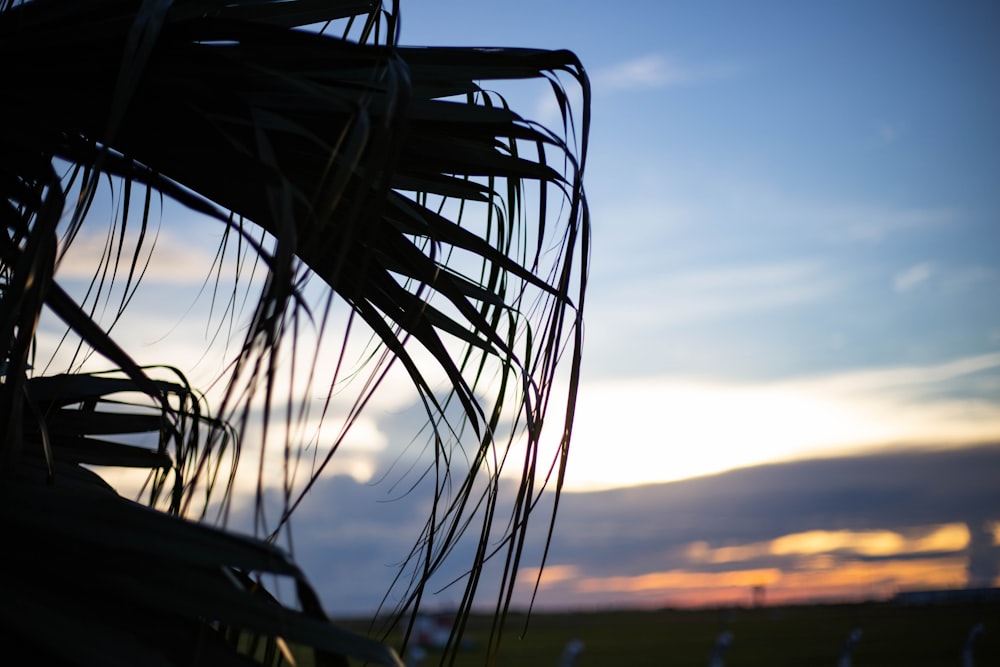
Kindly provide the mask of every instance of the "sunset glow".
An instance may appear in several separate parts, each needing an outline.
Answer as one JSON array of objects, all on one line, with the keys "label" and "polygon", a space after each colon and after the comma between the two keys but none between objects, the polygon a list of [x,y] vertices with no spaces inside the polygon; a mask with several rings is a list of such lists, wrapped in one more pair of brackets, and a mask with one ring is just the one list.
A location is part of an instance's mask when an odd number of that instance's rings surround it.
[{"label": "sunset glow", "polygon": [[[577,52],[592,78],[593,126],[585,178],[594,222],[582,376],[564,490],[536,605],[571,608],[751,604],[753,587],[765,587],[765,602],[888,598],[899,590],[994,585],[1000,567],[996,448],[973,452],[974,445],[1000,442],[1000,268],[996,188],[1000,167],[995,118],[1000,112],[1000,90],[994,84],[996,9],[991,5],[964,7],[925,1],[832,6],[808,3],[643,4],[638,13],[595,3],[446,3],[403,15],[407,43],[554,45]],[[358,448],[355,455],[384,464],[410,440],[389,420],[375,419],[382,451]],[[547,90],[511,94],[510,104],[542,122],[560,122]],[[538,576],[537,561],[524,564],[517,590],[527,605]],[[546,458],[560,445],[562,421],[549,419]],[[333,598],[358,579],[346,574],[330,591]],[[398,534],[398,524],[386,522],[385,535]]]},{"label": "sunset glow", "polygon": [[763,587],[766,602],[773,604],[813,601],[884,600],[899,591],[911,589],[960,588],[966,585],[966,557],[957,555],[946,557],[875,561],[846,561],[834,557],[801,559],[795,569],[767,568],[737,569],[720,572],[706,572],[689,569],[678,569],[632,576],[621,576],[573,578],[564,570],[559,577],[542,579],[541,588],[550,600],[564,600],[566,605],[584,607],[607,605],[609,600],[620,600],[623,606],[671,606],[750,605],[753,598],[752,588]]},{"label": "sunset glow", "polygon": [[[945,397],[929,400],[926,393],[972,374],[1000,370],[1000,353],[935,366],[888,369],[770,384],[712,384],[694,381],[649,379],[583,386],[575,429],[574,454],[568,469],[567,487],[578,491],[679,479],[769,461],[809,456],[856,452],[872,445],[962,443],[985,442],[1000,435],[1000,412],[994,404]],[[604,454],[610,444],[619,455],[610,459]]]},{"label": "sunset glow", "polygon": [[694,542],[684,551],[691,562],[710,563],[729,563],[745,561],[767,555],[787,556],[791,555],[808,556],[839,553],[852,554],[863,556],[897,556],[933,552],[954,552],[964,550],[969,545],[969,530],[964,524],[948,524],[933,529],[929,534],[911,539],[899,533],[884,530],[859,532],[849,531],[811,531],[783,536],[771,541],[746,545],[712,548],[705,542]]},{"label": "sunset glow", "polygon": [[852,532],[848,531],[813,531],[785,536],[770,543],[770,553],[781,555],[797,554],[810,555],[840,551],[869,556],[888,556],[940,551],[960,551],[968,545],[969,539],[968,530],[964,524],[950,524],[936,529],[929,535],[913,539],[909,539],[902,535],[891,531]]}]

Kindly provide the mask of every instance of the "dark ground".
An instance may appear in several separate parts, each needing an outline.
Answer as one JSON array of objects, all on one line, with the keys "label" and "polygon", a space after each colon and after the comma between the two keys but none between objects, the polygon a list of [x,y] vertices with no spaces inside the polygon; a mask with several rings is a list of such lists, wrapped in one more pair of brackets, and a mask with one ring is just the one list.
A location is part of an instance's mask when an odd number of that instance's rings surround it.
[{"label": "dark ground", "polygon": [[[612,666],[707,666],[716,638],[724,631],[732,632],[732,642],[725,654],[725,667],[804,667],[813,666],[836,667],[840,650],[855,627],[862,631],[853,653],[852,667],[962,666],[962,650],[971,629],[980,622],[984,627],[974,644],[975,667],[1000,667],[1000,601],[986,603],[946,604],[915,606],[886,603],[695,610],[621,611],[533,614],[526,635],[518,639],[525,617],[512,614],[498,666],[557,667],[562,651],[569,641],[577,639],[585,643],[574,667]],[[484,664],[484,648],[489,632],[490,617],[472,617],[467,635],[475,647],[461,653],[455,664],[460,667]],[[438,665],[440,653],[430,650],[422,665]],[[342,623],[363,631],[361,624]]]}]

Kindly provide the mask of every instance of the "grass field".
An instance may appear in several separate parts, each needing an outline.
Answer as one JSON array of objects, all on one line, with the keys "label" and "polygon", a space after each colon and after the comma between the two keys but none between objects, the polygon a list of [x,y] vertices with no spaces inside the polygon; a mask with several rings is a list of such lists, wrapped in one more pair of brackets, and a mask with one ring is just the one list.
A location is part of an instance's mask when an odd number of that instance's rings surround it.
[{"label": "grass field", "polygon": [[[852,667],[883,667],[960,666],[963,646],[972,626],[983,622],[984,630],[975,643],[975,667],[1000,667],[1000,604],[901,606],[889,603],[845,605],[770,607],[751,609],[628,611],[534,614],[523,639],[516,635],[524,625],[523,617],[513,616],[497,666],[556,667],[568,641],[579,638],[585,644],[575,667],[706,666],[716,638],[724,629],[733,633],[733,640],[725,655],[726,667],[836,666],[840,650],[851,631],[859,627],[863,633],[853,653]],[[489,618],[471,618],[468,635],[477,647],[462,653],[456,663],[462,667],[485,664],[483,647],[488,636]],[[437,665],[440,654],[430,650],[423,665]]]}]

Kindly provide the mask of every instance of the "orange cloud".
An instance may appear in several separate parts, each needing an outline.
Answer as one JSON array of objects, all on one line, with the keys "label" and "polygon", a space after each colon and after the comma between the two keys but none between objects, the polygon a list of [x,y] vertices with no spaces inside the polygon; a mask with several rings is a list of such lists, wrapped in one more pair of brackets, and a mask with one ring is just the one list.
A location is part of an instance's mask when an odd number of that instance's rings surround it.
[{"label": "orange cloud", "polygon": [[521,568],[518,572],[518,580],[533,584],[538,581],[539,588],[548,588],[565,581],[576,579],[579,575],[580,571],[579,567],[574,565],[548,565],[541,572],[541,578],[539,581],[539,568]]},{"label": "orange cloud", "polygon": [[621,576],[598,578],[586,578],[575,582],[574,589],[582,593],[594,593],[619,592],[623,593],[679,589],[744,588],[759,585],[769,585],[781,580],[782,572],[774,567],[755,569],[708,573],[685,570],[673,570],[633,576]]},{"label": "orange cloud", "polygon": [[[583,568],[568,563],[545,568],[539,588],[546,589],[550,600],[559,599],[561,605],[612,604],[639,606],[693,606],[751,604],[753,587],[764,586],[769,604],[797,603],[821,600],[850,600],[885,599],[904,589],[960,588],[968,585],[968,548],[971,536],[964,522],[931,526],[912,534],[885,530],[861,531],[809,531],[787,535],[768,541],[714,548],[705,540],[690,543],[679,552],[689,565],[635,575],[587,576]],[[783,567],[754,567],[756,559],[783,556]],[[527,568],[519,572],[523,582],[534,584],[538,569]],[[699,572],[702,565],[711,565],[714,571],[729,564],[729,571]],[[995,540],[1000,537],[1000,521],[989,525]]]},{"label": "orange cloud", "polygon": [[698,606],[717,604],[745,604],[750,602],[750,588],[764,586],[770,603],[801,602],[824,599],[875,599],[888,597],[902,589],[959,588],[967,584],[967,563],[964,555],[942,557],[873,561],[851,561],[828,554],[818,554],[801,560],[794,571],[775,568],[753,568],[719,572],[700,572],[689,569],[675,569],[632,576],[580,577],[578,569],[572,566],[556,566],[550,578],[543,577],[543,586],[579,602],[601,599],[616,599],[622,604],[645,606],[651,605]]},{"label": "orange cloud", "polygon": [[805,555],[844,551],[867,556],[887,556],[923,553],[938,551],[960,551],[967,547],[970,537],[967,527],[961,523],[941,525],[927,535],[917,538],[907,538],[899,533],[885,530],[875,531],[810,531],[784,536],[771,542],[770,552],[775,555]]},{"label": "orange cloud", "polygon": [[[866,531],[832,531],[816,530],[786,535],[773,540],[742,545],[712,548],[708,543],[703,541],[691,543],[684,551],[685,556],[691,563],[710,563],[715,564],[743,562],[770,555],[787,556],[817,556],[822,554],[845,553],[867,556],[886,556],[909,555],[934,552],[958,552],[967,548],[970,538],[967,526],[961,522],[934,526],[928,533],[919,537],[907,537],[903,534],[888,530]],[[994,540],[1000,538],[1000,523],[994,529]]]}]

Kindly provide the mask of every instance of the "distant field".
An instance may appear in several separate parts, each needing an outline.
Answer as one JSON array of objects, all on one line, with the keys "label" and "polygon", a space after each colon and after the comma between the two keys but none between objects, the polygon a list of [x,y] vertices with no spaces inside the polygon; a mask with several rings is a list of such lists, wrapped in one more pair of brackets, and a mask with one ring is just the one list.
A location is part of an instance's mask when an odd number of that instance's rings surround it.
[{"label": "distant field", "polygon": [[[984,630],[975,643],[975,667],[1000,667],[1000,604],[913,606],[873,604],[775,607],[755,609],[631,611],[534,615],[523,639],[516,637],[523,625],[523,616],[512,617],[497,666],[556,667],[566,643],[576,638],[585,644],[575,667],[620,666],[691,666],[706,667],[717,635],[726,629],[733,633],[733,640],[725,655],[726,667],[800,667],[815,666],[835,667],[841,646],[855,627],[863,633],[853,653],[853,667],[883,667],[960,666],[963,645],[972,626],[983,622]],[[483,646],[488,636],[489,618],[471,618],[469,636],[477,647],[462,653],[455,664],[461,667],[483,665]],[[423,665],[437,665],[439,654],[430,651]]]}]

